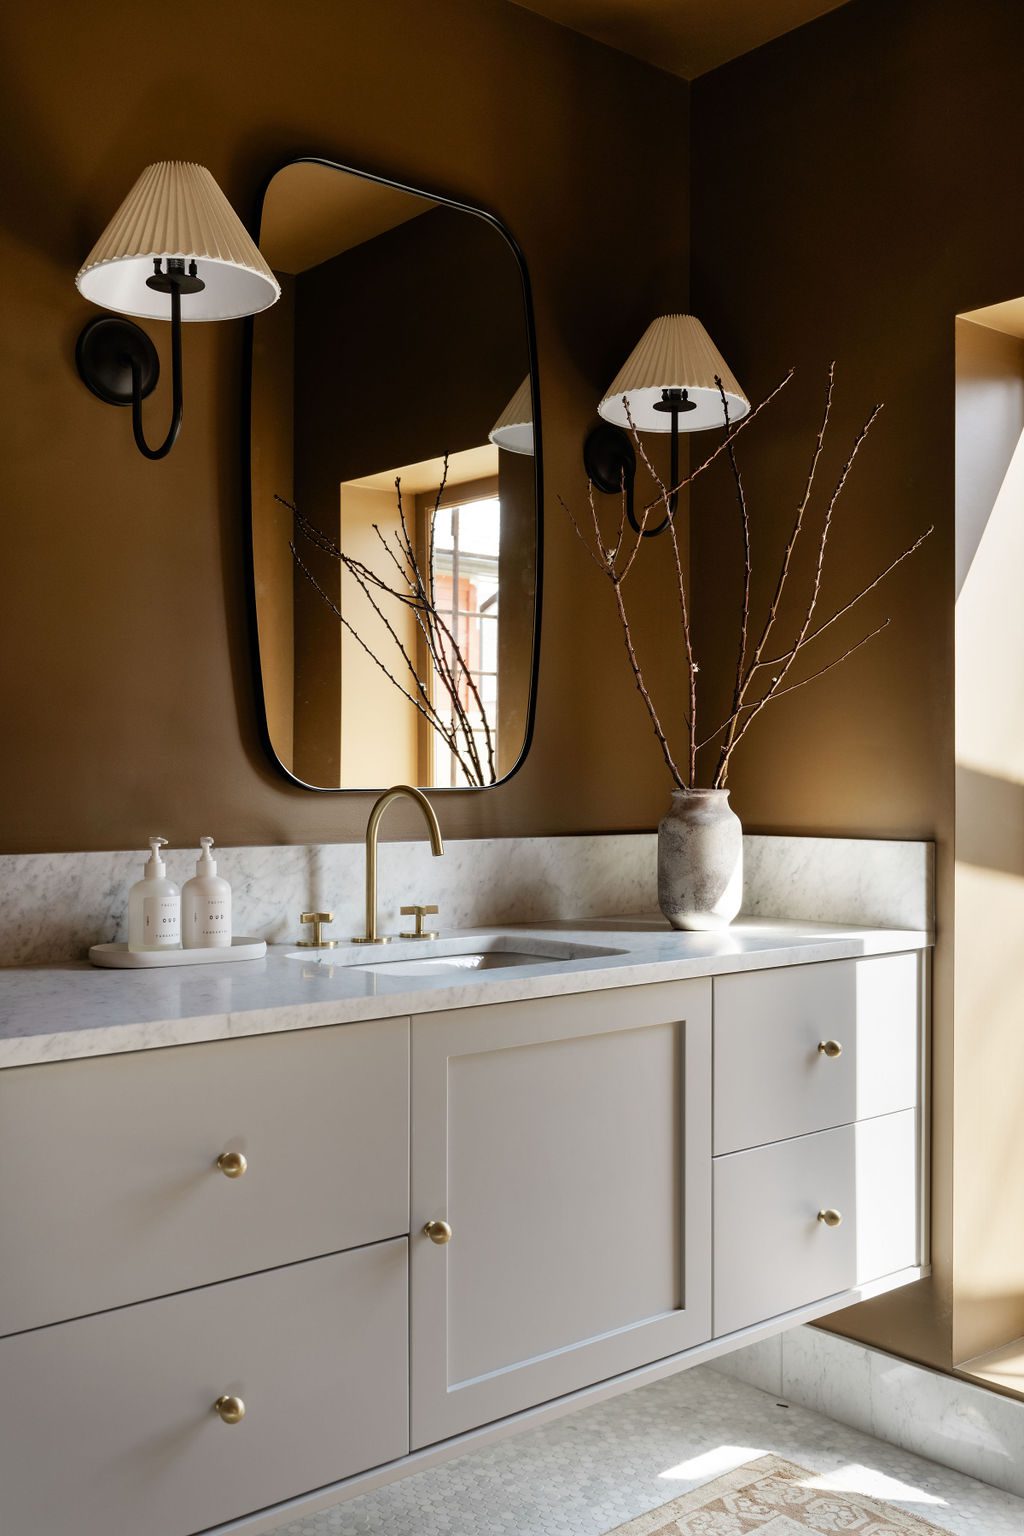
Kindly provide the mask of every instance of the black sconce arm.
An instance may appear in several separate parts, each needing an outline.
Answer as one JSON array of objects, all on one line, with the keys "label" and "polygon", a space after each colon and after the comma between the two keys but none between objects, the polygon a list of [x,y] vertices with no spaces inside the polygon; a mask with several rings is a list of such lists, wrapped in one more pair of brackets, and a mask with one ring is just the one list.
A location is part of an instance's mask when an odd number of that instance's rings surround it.
[{"label": "black sconce arm", "polygon": [[157,351],[149,335],[133,322],[109,313],[89,322],[79,336],[75,354],[78,372],[91,391],[105,403],[131,407],[134,440],[140,452],[149,460],[160,460],[169,453],[179,435],[183,414],[181,295],[201,292],[206,285],[196,275],[196,262],[191,262],[187,272],[183,260],[168,259],[166,271],[161,270],[160,259],[154,259],[154,275],[147,280],[147,286],[170,297],[172,389],[171,421],[163,442],[152,448],[146,441],[142,419],[142,402],[154,391],[161,371]]}]

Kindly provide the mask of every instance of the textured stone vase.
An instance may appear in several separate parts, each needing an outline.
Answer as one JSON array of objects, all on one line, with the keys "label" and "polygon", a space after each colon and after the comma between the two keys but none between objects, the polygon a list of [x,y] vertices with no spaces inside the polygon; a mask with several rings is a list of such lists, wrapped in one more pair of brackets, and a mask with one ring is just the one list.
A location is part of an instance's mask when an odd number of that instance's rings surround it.
[{"label": "textured stone vase", "polygon": [[658,826],[658,888],[660,909],[674,928],[699,931],[726,928],[740,910],[743,890],[743,854],[741,822],[729,805],[729,790],[674,790],[670,809]]}]

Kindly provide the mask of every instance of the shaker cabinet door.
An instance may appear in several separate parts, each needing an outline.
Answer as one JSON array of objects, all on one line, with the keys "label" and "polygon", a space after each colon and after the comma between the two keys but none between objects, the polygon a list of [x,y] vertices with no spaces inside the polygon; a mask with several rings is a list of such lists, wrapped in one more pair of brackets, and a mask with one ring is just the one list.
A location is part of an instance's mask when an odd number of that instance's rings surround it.
[{"label": "shaker cabinet door", "polygon": [[710,1337],[711,1126],[710,1121],[711,984],[697,980],[473,1008],[418,1017],[413,1025],[412,1230],[412,1445],[422,1446],[690,1347]]}]

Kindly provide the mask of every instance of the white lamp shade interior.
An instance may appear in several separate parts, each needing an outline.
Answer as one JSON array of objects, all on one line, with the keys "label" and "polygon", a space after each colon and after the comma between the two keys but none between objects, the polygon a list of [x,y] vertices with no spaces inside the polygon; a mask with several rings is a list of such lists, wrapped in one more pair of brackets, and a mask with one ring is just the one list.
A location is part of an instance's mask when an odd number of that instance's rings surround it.
[{"label": "white lamp shade interior", "polygon": [[490,441],[501,449],[520,454],[531,456],[535,453],[531,379],[527,376],[514,394],[488,435]]},{"label": "white lamp shade interior", "polygon": [[170,295],[146,287],[156,258],[195,261],[204,290],[181,298],[182,321],[210,321],[242,317],[270,307],[281,294],[278,281],[207,168],[184,162],[158,162],[144,170],[75,278],[83,296],[104,308],[135,317],[170,319]]},{"label": "white lamp shade interior", "polygon": [[627,399],[635,429],[647,432],[668,432],[671,428],[672,414],[655,409],[667,389],[685,389],[694,409],[678,414],[679,431],[687,432],[725,426],[725,415],[716,376],[722,379],[731,424],[748,414],[750,403],[699,319],[690,315],[666,315],[653,321],[609,388],[598,408],[601,417],[625,429],[630,425],[623,396]]}]

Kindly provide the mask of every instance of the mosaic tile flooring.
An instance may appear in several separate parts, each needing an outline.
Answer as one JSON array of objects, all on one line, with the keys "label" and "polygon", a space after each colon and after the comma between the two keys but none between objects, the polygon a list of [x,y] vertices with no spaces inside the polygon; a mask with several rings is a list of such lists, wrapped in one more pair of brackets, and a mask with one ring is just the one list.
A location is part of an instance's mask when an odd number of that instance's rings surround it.
[{"label": "mosaic tile flooring", "polygon": [[698,1366],[342,1504],[279,1527],[273,1536],[534,1536],[603,1536],[627,1521],[764,1454],[774,1453],[822,1475],[822,1486],[866,1494],[913,1513],[958,1536],[1024,1536],[1024,1501],[804,1409],[777,1405],[776,1397]]}]

